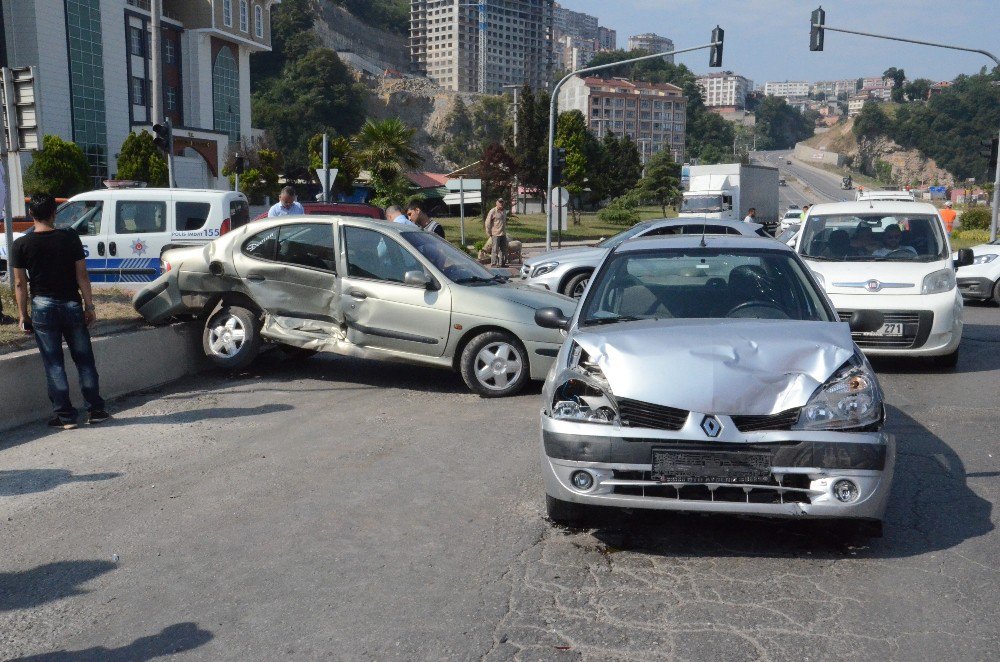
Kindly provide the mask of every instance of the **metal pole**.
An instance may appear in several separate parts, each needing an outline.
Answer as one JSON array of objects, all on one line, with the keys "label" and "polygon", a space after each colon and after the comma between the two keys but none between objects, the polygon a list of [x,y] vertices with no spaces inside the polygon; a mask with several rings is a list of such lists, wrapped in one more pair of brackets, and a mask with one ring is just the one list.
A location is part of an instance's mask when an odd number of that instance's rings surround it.
[{"label": "metal pole", "polygon": [[158,123],[163,119],[161,73],[161,6],[162,0],[151,0],[150,4],[151,20],[151,38],[150,43],[151,47],[150,60],[151,58],[150,79],[151,115],[154,123]]},{"label": "metal pole", "polygon": [[553,218],[551,201],[553,182],[553,153],[558,95],[560,88],[571,78],[579,74],[593,72],[636,62],[706,49],[718,45],[719,42],[711,42],[704,45],[632,58],[618,62],[588,67],[569,73],[556,84],[551,92],[549,122],[548,149],[548,168],[546,196],[547,206],[546,251],[551,250],[552,219]]},{"label": "metal pole", "polygon": [[324,174],[323,179],[323,201],[327,203],[330,201],[329,161],[328,152],[328,133],[323,133],[322,153],[322,157]]},{"label": "metal pole", "polygon": [[465,233],[464,222],[465,224],[464,193],[464,176],[459,176],[460,190],[460,235],[461,243],[463,247],[466,245]]},{"label": "metal pole", "polygon": [[[13,226],[11,198],[12,193],[6,171],[7,156],[6,141],[0,135],[0,187],[3,193],[4,230],[7,253],[7,278],[12,290],[14,282],[12,269],[10,267],[10,258],[12,254],[13,238]],[[18,158],[18,154],[14,153],[14,158]]]},{"label": "metal pole", "polygon": [[234,181],[234,188],[235,192],[239,192],[239,173],[238,171],[234,173],[235,180]]},{"label": "metal pole", "polygon": [[173,130],[171,119],[168,117],[164,119],[164,124],[167,126],[169,138],[167,147],[168,149],[167,155],[168,175],[168,188],[174,188],[176,185],[174,175],[175,171],[174,162],[174,153]]},{"label": "metal pole", "polygon": [[998,226],[998,219],[1000,219],[1000,163],[996,167],[992,200],[992,215],[990,231],[990,242],[997,240]]}]

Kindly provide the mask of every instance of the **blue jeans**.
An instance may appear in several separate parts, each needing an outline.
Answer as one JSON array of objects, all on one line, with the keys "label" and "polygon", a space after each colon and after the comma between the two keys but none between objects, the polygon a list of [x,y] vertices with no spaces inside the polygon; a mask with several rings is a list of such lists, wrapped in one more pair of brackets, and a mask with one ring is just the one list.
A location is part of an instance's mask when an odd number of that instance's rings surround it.
[{"label": "blue jeans", "polygon": [[62,343],[64,337],[79,374],[81,389],[89,411],[104,410],[105,404],[99,393],[99,380],[89,333],[83,317],[83,308],[79,302],[54,299],[46,297],[33,297],[31,315],[35,338],[41,354],[46,373],[48,395],[57,416],[64,421],[76,421],[77,411],[71,404]]}]

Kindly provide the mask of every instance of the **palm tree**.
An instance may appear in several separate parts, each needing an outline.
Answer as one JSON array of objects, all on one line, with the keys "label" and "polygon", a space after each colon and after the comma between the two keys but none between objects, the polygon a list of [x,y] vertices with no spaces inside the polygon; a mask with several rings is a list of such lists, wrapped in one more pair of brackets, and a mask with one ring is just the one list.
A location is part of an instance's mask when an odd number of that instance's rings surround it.
[{"label": "palm tree", "polygon": [[421,164],[424,159],[411,147],[416,130],[407,126],[396,117],[380,121],[367,120],[354,139],[359,159],[365,168],[370,170],[373,176],[382,181],[390,181],[405,170],[415,168]]}]

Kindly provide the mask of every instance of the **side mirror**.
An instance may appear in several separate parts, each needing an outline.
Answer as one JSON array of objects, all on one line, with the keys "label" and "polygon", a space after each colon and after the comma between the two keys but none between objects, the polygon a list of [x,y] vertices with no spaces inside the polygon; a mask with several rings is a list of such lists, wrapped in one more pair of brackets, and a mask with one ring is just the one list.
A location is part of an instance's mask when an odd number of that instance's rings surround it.
[{"label": "side mirror", "polygon": [[969,266],[974,263],[975,255],[971,248],[964,248],[958,250],[957,259],[953,261],[954,266],[956,269],[960,267]]},{"label": "side mirror", "polygon": [[568,331],[572,321],[571,317],[566,317],[558,307],[548,307],[536,310],[534,317],[535,323],[542,328],[547,328],[558,329]]},{"label": "side mirror", "polygon": [[884,323],[884,316],[881,312],[873,310],[858,310],[853,312],[848,322],[851,331],[858,333],[866,333],[876,331],[880,329]]},{"label": "side mirror", "polygon": [[405,272],[404,277],[404,284],[414,286],[422,287],[426,289],[431,289],[433,284],[431,277],[421,270],[414,270]]}]

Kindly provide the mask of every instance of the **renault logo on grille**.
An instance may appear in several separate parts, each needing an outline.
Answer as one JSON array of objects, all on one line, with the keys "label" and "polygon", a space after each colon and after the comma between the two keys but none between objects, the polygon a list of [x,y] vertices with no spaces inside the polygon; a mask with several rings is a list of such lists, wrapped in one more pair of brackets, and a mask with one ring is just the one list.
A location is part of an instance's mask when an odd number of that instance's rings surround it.
[{"label": "renault logo on grille", "polygon": [[722,425],[715,416],[706,415],[701,423],[701,427],[708,437],[717,437],[720,433],[722,429]]},{"label": "renault logo on grille", "polygon": [[870,292],[879,292],[882,288],[882,284],[879,280],[875,279],[869,279],[865,284],[865,289]]}]

